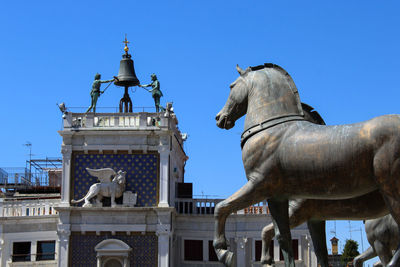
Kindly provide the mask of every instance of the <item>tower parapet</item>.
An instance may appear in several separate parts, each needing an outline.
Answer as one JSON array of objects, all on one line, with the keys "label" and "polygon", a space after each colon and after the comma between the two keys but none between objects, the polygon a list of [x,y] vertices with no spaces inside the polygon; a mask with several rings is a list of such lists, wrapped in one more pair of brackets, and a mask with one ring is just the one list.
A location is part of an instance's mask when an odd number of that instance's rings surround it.
[{"label": "tower parapet", "polygon": [[[127,171],[127,191],[135,191],[138,195],[138,205],[147,206],[174,206],[175,183],[183,181],[184,165],[187,157],[183,149],[183,141],[182,134],[177,126],[178,121],[174,112],[160,113],[150,113],[146,112],[132,113],[74,113],[68,112],[64,118],[64,129],[58,132],[63,138],[62,151],[64,156],[63,165],[63,180],[62,203],[68,207],[71,200],[83,197],[91,183],[96,182],[95,178],[90,176],[84,169],[89,168],[112,168]],[[145,204],[144,199],[149,200]],[[170,177],[174,171],[173,178]]]}]

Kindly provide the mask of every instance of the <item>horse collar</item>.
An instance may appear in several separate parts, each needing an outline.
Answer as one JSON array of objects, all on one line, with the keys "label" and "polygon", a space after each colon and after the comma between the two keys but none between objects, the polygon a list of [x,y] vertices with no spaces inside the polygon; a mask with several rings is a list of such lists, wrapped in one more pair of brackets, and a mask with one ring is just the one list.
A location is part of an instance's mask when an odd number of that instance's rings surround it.
[{"label": "horse collar", "polygon": [[241,136],[241,147],[242,149],[244,145],[247,140],[251,137],[257,133],[272,127],[286,122],[295,121],[303,121],[305,120],[303,116],[299,115],[295,114],[297,115],[286,115],[273,118],[264,121],[259,124],[250,127],[243,132]]}]

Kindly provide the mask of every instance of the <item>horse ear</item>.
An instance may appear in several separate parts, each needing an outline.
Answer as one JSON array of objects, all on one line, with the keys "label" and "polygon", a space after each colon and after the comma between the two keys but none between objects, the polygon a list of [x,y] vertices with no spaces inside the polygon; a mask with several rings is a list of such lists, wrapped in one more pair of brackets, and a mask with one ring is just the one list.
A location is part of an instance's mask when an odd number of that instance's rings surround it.
[{"label": "horse ear", "polygon": [[245,72],[244,71],[242,68],[241,69],[237,63],[236,68],[237,70],[240,75],[241,75]]}]

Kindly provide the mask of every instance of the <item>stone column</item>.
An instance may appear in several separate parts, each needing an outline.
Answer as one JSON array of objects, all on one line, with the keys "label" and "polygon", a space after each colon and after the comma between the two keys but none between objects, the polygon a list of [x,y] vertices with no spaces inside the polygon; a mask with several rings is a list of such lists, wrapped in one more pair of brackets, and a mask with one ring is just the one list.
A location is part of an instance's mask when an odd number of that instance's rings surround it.
[{"label": "stone column", "polygon": [[128,256],[124,256],[123,261],[123,267],[129,267],[130,266],[129,261],[129,260]]},{"label": "stone column", "polygon": [[239,238],[235,238],[235,240],[237,244],[237,249],[236,247],[237,252],[236,254],[237,258],[236,263],[237,261],[237,266],[241,266],[245,267],[249,266],[246,263],[246,249],[248,238],[246,237],[237,237]]},{"label": "stone column", "polygon": [[156,234],[158,237],[158,267],[169,267],[169,243],[170,232],[157,231]]},{"label": "stone column", "polygon": [[6,259],[4,251],[5,249],[5,241],[3,237],[3,225],[0,225],[0,266],[6,266]]},{"label": "stone column", "polygon": [[36,256],[37,246],[37,242],[31,242],[31,261],[35,262],[36,261],[36,257],[37,255]]},{"label": "stone column", "polygon": [[169,169],[169,148],[167,144],[163,144],[161,148],[159,149],[160,157],[160,172],[159,193],[159,202],[158,206],[161,207],[169,207],[168,199],[168,195],[169,187],[168,189]]},{"label": "stone column", "polygon": [[169,262],[170,262],[169,254],[170,250],[170,237],[172,236],[171,229],[171,213],[172,209],[171,208],[167,210],[157,210],[157,217],[158,222],[157,227],[156,234],[158,237],[158,267],[168,267],[170,266]]},{"label": "stone column", "polygon": [[68,219],[69,221],[69,212],[63,212],[64,214],[60,213],[60,222],[62,222],[57,225],[57,233],[58,237],[57,252],[58,260],[57,258],[58,266],[69,266],[69,241],[71,232],[70,229],[70,224],[62,224],[63,219]]},{"label": "stone column", "polygon": [[0,198],[0,217],[5,217],[3,213],[4,213],[3,204],[4,206],[4,198]]},{"label": "stone column", "polygon": [[62,174],[61,195],[61,201],[60,206],[69,206],[70,204],[70,196],[71,174],[71,163],[72,149],[72,145],[62,145],[62,147],[61,151],[63,155],[62,164]]}]

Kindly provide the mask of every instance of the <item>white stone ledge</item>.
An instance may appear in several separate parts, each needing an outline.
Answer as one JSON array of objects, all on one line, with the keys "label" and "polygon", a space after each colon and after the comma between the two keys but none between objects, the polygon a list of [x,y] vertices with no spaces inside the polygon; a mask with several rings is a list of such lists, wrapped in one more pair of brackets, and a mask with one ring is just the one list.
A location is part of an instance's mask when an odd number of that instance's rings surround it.
[{"label": "white stone ledge", "polygon": [[79,225],[77,224],[72,224],[71,227],[71,231],[76,232],[108,232],[112,231],[125,232],[145,232],[147,227],[146,228],[146,224],[120,224],[116,223],[118,224],[83,224]]}]

